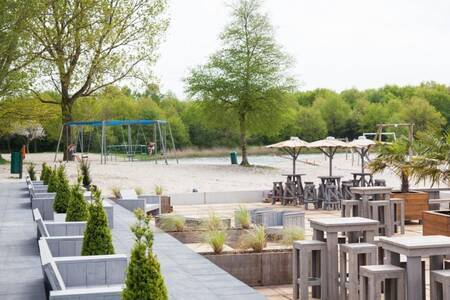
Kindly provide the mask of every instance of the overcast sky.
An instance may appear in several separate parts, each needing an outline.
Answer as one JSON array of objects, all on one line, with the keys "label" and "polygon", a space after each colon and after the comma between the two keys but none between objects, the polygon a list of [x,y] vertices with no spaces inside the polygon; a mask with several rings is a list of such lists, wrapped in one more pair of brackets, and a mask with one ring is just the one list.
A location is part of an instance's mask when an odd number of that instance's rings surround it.
[{"label": "overcast sky", "polygon": [[[268,14],[275,29],[277,41],[297,60],[293,70],[302,90],[308,90],[320,87],[341,90],[354,87],[361,89],[379,87],[385,84],[417,84],[423,81],[436,81],[448,84],[450,80],[450,1],[446,0],[275,0],[265,0],[264,10]],[[218,36],[230,19],[225,0],[169,0],[171,23],[164,43],[160,49],[161,56],[154,70],[160,81],[163,92],[172,91],[180,98],[185,98],[183,78],[187,76],[189,68],[205,63],[209,55],[220,47]]]}]

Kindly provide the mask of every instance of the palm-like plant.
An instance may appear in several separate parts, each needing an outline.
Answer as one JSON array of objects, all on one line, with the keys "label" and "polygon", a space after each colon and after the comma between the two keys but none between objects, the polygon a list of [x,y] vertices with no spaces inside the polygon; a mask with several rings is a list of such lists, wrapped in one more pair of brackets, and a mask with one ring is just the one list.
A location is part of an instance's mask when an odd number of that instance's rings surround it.
[{"label": "palm-like plant", "polygon": [[409,141],[405,139],[401,139],[396,142],[385,146],[380,148],[378,157],[373,160],[369,163],[369,167],[374,173],[378,173],[383,171],[388,168],[392,170],[395,174],[399,176],[401,180],[401,192],[406,194],[409,190],[409,184],[412,177],[414,173],[414,164],[412,160],[408,159],[408,156],[410,145]]},{"label": "palm-like plant", "polygon": [[414,158],[413,167],[414,176],[418,181],[423,180],[430,180],[432,185],[436,183],[445,183],[450,184],[450,133],[448,132],[438,136],[431,134],[424,135],[418,142],[418,156]]}]

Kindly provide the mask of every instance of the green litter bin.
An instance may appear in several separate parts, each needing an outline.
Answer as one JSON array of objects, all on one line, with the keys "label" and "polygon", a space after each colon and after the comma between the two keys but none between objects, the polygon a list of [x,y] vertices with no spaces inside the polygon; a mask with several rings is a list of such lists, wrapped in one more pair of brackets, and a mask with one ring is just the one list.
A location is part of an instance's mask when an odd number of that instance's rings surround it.
[{"label": "green litter bin", "polygon": [[20,152],[12,152],[11,157],[11,166],[10,171],[11,169],[11,174],[19,174],[21,179],[22,177],[22,156]]},{"label": "green litter bin", "polygon": [[237,161],[237,153],[236,151],[232,151],[231,153],[230,151],[230,156],[231,164],[235,164],[239,163]]}]

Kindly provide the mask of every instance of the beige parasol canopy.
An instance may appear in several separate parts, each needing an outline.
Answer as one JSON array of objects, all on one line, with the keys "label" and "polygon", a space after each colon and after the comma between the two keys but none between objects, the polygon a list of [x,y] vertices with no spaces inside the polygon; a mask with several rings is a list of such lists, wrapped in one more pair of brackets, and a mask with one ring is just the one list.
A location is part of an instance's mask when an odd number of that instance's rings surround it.
[{"label": "beige parasol canopy", "polygon": [[305,148],[309,145],[308,144],[307,142],[302,140],[297,137],[292,137],[288,140],[284,141],[274,144],[266,146],[268,148],[276,148],[281,149],[287,153],[292,157],[293,161],[293,173],[295,176],[296,170],[296,161],[300,153],[301,149]]},{"label": "beige parasol canopy", "polygon": [[332,161],[335,154],[338,148],[347,148],[349,147],[348,143],[339,140],[334,138],[335,137],[328,137],[325,139],[319,140],[308,144],[308,148],[319,148],[329,159],[329,176],[332,176]]},{"label": "beige parasol canopy", "polygon": [[364,172],[364,159],[368,154],[370,147],[371,147],[377,144],[375,141],[368,139],[364,136],[359,136],[358,139],[353,140],[353,141],[348,143],[350,147],[354,148],[356,152],[360,155],[361,159],[361,170],[363,174]]}]

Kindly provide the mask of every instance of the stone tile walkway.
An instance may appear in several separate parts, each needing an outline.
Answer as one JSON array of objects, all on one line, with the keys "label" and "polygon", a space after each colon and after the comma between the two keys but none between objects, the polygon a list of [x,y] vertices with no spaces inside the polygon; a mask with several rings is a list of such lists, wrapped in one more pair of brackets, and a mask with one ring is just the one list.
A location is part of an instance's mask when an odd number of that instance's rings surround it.
[{"label": "stone tile walkway", "polygon": [[[230,299],[237,300],[244,299],[249,300],[258,299],[266,299],[265,297],[212,263],[208,260],[187,247],[177,240],[169,235],[154,227],[154,244],[153,249],[158,258],[165,281],[170,295],[170,299],[180,300],[203,299]],[[129,226],[135,223],[135,219],[132,213],[118,205],[114,205],[114,220],[113,239],[116,253],[124,253],[129,254],[134,242],[132,234]]]},{"label": "stone tile walkway", "polygon": [[44,283],[36,238],[36,226],[33,220],[29,198],[25,188],[26,186],[24,182],[18,183],[0,183],[0,299],[5,300],[41,300],[45,299]]}]

